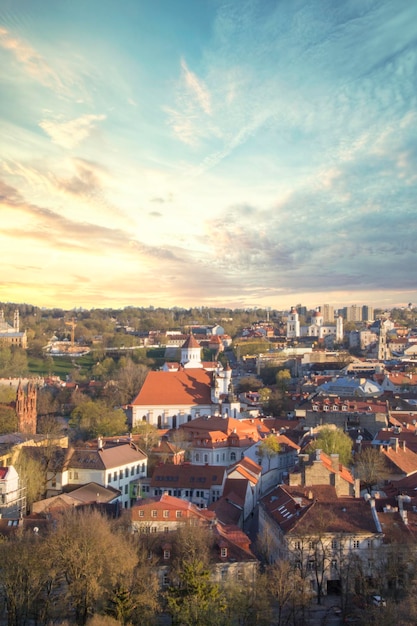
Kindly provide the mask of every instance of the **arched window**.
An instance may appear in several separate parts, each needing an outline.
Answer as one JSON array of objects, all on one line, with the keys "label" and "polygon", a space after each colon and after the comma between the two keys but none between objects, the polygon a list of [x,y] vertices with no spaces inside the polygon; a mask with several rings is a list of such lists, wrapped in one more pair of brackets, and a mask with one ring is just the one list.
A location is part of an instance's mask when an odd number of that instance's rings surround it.
[{"label": "arched window", "polygon": [[235,461],[236,459],[236,454],[235,452],[231,452],[231,461]]},{"label": "arched window", "polygon": [[204,462],[207,463],[208,463],[208,456],[206,453],[204,456]]},{"label": "arched window", "polygon": [[187,417],[187,421],[190,422],[192,418],[193,417],[189,414]]},{"label": "arched window", "polygon": [[175,414],[172,418],[172,428],[175,429],[177,428],[177,417]]},{"label": "arched window", "polygon": [[157,423],[158,429],[161,429],[162,427],[162,418],[160,414],[157,419]]},{"label": "arched window", "polygon": [[142,421],[145,422],[147,421],[147,419],[145,415],[142,417]]}]

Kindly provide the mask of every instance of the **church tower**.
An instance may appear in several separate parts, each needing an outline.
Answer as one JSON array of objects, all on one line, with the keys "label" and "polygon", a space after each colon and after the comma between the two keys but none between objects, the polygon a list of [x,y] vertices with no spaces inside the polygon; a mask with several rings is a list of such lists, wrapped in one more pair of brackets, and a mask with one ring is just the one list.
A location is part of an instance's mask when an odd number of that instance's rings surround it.
[{"label": "church tower", "polygon": [[203,366],[201,362],[201,348],[199,344],[191,333],[183,345],[181,349],[181,363],[184,368],[202,368]]},{"label": "church tower", "polygon": [[293,307],[290,312],[287,318],[287,331],[286,335],[287,339],[294,339],[300,336],[300,327],[299,316],[297,310]]},{"label": "church tower", "polygon": [[21,381],[19,381],[16,397],[16,412],[18,419],[18,432],[26,434],[36,434],[37,422],[37,410],[36,406],[37,400],[37,388],[35,384],[31,382],[28,383],[26,392]]},{"label": "church tower", "polygon": [[390,351],[387,344],[386,327],[383,322],[381,322],[378,343],[378,347],[377,360],[386,360],[390,358]]}]

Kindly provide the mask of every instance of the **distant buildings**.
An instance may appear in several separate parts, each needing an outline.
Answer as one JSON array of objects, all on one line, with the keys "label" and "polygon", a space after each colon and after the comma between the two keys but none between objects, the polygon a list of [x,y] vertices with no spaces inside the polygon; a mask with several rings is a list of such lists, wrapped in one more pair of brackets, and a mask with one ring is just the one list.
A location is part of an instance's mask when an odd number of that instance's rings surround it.
[{"label": "distant buildings", "polygon": [[19,326],[19,312],[17,308],[14,313],[13,325],[12,326],[5,321],[4,311],[0,309],[0,344],[2,344],[11,347],[18,347],[23,349],[27,349],[27,338],[26,331],[21,332]]}]

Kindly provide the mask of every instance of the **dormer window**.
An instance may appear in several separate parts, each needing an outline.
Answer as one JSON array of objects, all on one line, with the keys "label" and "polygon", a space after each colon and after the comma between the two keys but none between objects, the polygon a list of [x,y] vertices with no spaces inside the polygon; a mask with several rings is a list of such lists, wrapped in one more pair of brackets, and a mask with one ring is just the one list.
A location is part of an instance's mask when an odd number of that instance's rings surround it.
[{"label": "dormer window", "polygon": [[336,405],[333,405],[332,410],[334,411],[338,411],[339,409],[340,408]]},{"label": "dormer window", "polygon": [[323,405],[323,411],[327,411],[329,410],[329,406],[327,405]]},{"label": "dormer window", "polygon": [[312,406],[312,410],[317,412],[319,408],[317,404],[315,404]]},{"label": "dormer window", "polygon": [[348,408],[347,405],[343,404],[342,407],[342,411],[347,411]]}]

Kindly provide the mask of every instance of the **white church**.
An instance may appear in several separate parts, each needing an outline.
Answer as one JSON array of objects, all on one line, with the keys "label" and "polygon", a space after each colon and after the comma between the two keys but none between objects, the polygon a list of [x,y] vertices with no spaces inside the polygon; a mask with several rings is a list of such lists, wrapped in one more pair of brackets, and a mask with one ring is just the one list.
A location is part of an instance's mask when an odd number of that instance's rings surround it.
[{"label": "white church", "polygon": [[317,309],[313,314],[310,325],[302,326],[300,324],[298,311],[293,307],[290,312],[287,319],[287,330],[286,337],[291,340],[301,337],[310,337],[315,338],[318,340],[323,340],[328,337],[332,337],[336,343],[341,343],[343,340],[343,320],[342,316],[338,316],[334,324],[329,324],[325,325],[323,316]]},{"label": "white church", "polygon": [[155,426],[160,429],[168,429],[175,428],[194,419],[205,416],[213,416],[241,418],[241,406],[234,393],[232,381],[232,371],[229,365],[225,368],[218,362],[214,370],[212,364],[206,369],[201,359],[201,347],[191,333],[181,348],[181,362],[177,364],[175,369],[163,367],[162,370],[149,372],[140,391],[129,407],[129,418],[133,429],[139,422],[145,422]]}]

